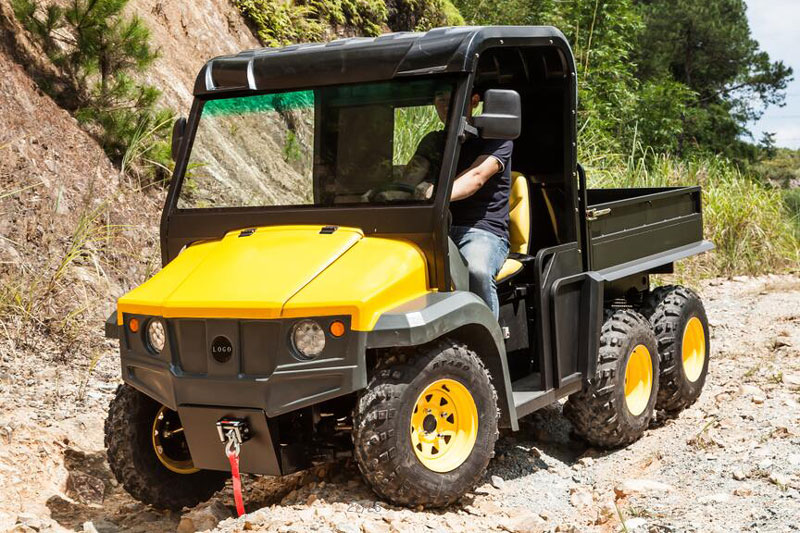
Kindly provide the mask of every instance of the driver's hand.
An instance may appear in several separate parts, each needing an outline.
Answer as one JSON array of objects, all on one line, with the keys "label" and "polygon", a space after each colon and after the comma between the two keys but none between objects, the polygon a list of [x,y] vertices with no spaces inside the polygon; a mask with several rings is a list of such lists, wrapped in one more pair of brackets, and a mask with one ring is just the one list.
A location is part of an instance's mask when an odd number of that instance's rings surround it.
[{"label": "driver's hand", "polygon": [[423,199],[425,200],[430,199],[433,193],[434,185],[426,181],[422,181],[416,186],[414,194],[414,198],[419,199]]}]

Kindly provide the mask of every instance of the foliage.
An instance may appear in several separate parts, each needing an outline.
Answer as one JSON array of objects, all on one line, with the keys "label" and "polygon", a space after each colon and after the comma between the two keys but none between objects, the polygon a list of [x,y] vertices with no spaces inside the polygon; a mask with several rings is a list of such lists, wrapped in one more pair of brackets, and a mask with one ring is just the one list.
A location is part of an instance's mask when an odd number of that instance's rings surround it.
[{"label": "foliage", "polygon": [[635,115],[635,137],[634,142],[638,142],[645,146],[658,147],[659,151],[670,153],[676,153],[679,148],[679,139],[683,131],[684,125],[683,121],[685,109],[696,101],[696,94],[683,84],[668,78],[646,81],[641,84],[639,89]]},{"label": "foliage", "polygon": [[612,150],[620,150],[630,132],[630,125],[635,123],[638,83],[635,77],[635,66],[631,60],[636,42],[634,38],[641,29],[641,20],[630,0],[580,0],[569,2],[550,0],[531,2],[520,0],[456,0],[456,5],[469,24],[502,24],[551,25],[563,30],[573,49],[579,81],[579,125],[582,135],[588,135]]},{"label": "foliage", "polygon": [[379,0],[308,0],[308,4],[312,7],[314,11],[321,19],[334,26],[351,27],[358,29],[363,35],[376,36],[380,34],[387,17],[387,11],[386,4]]},{"label": "foliage", "polygon": [[682,119],[682,130],[678,138],[677,153],[681,154],[699,150],[723,154],[737,158],[751,158],[755,152],[738,139],[747,134],[746,123],[761,116],[766,105],[782,105],[785,96],[784,92],[793,70],[780,61],[771,61],[768,54],[760,50],[758,42],[751,38],[744,0],[717,0],[702,2],[691,0],[637,0],[645,23],[634,60],[638,67],[637,77],[645,81],[669,78],[684,85],[698,96],[688,104]]},{"label": "foliage", "polygon": [[322,40],[324,33],[325,27],[321,21],[313,16],[314,12],[312,6],[289,2],[266,0],[234,0],[234,3],[245,17],[252,23],[259,38],[266,46],[277,47],[294,42],[308,41],[312,42]]},{"label": "foliage", "polygon": [[386,20],[387,12],[384,1],[374,0],[233,0],[235,4],[246,18],[254,25],[258,37],[266,46],[277,47],[299,42],[316,42],[324,40],[329,27],[351,28],[364,35],[379,35]]},{"label": "foliage", "polygon": [[795,236],[796,240],[800,240],[800,188],[784,189],[784,202],[794,228]]},{"label": "foliage", "polygon": [[580,82],[580,129],[594,139],[602,138],[608,149],[614,150],[631,143],[634,136],[658,152],[683,154],[702,153],[721,153],[741,163],[752,160],[760,153],[756,147],[741,140],[748,135],[745,123],[759,116],[767,105],[781,105],[793,70],[779,61],[773,62],[750,35],[744,0],[712,0],[705,2],[690,0],[575,0],[568,2],[553,0],[456,0],[456,5],[470,24],[542,24],[556,26],[564,32],[574,50]]},{"label": "foliage", "polygon": [[765,157],[753,166],[752,170],[766,181],[788,188],[795,187],[800,187],[800,150],[792,150],[782,149],[765,150]]},{"label": "foliage", "polygon": [[391,0],[387,2],[388,8],[388,25],[394,31],[425,31],[437,27],[463,25],[464,19],[454,5],[448,0]]},{"label": "foliage", "polygon": [[443,129],[443,125],[436,112],[434,106],[427,106],[401,107],[395,110],[395,118],[393,146],[393,164],[398,165],[405,165],[415,153],[417,148],[422,140],[429,132]]},{"label": "foliage", "polygon": [[[98,140],[112,161],[121,164],[127,155],[129,168],[137,167],[136,176],[148,182],[163,178],[169,161],[167,143],[170,113],[155,108],[160,94],[154,87],[134,81],[132,76],[144,72],[159,55],[149,47],[149,31],[137,16],[127,18],[121,14],[128,0],[74,0],[64,7],[55,2],[45,5],[36,0],[12,0],[14,13],[25,29],[29,31],[58,70],[63,82],[69,89],[69,95],[56,93],[50,95],[74,113],[76,117]],[[136,149],[137,158],[131,156],[130,148],[142,138],[143,132],[148,132],[151,145],[147,150]]]},{"label": "foliage", "polygon": [[426,30],[434,27],[463,24],[463,20],[457,10],[449,0],[390,0],[386,2],[380,0],[232,0],[253,26],[259,38],[266,46],[277,47],[299,42],[317,42],[325,40],[332,31],[340,30],[345,33],[372,36],[381,35],[387,28],[393,31]]}]

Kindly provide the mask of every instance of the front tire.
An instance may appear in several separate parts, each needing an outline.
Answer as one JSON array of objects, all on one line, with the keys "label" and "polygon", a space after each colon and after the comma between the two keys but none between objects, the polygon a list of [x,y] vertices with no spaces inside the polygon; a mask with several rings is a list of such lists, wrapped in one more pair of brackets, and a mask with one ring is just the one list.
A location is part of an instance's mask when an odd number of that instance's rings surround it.
[{"label": "front tire", "polygon": [[366,481],[380,497],[399,505],[437,507],[449,505],[474,488],[481,479],[494,452],[494,446],[498,436],[497,423],[498,418],[497,397],[488,373],[478,356],[465,346],[451,341],[441,340],[419,348],[397,353],[379,365],[367,388],[359,397],[354,415],[353,440],[356,460]]},{"label": "front tire", "polygon": [[571,396],[564,407],[564,414],[572,423],[577,434],[596,446],[606,448],[615,448],[630,444],[641,437],[653,418],[659,383],[657,343],[649,323],[641,314],[628,310],[618,310],[607,319],[602,328],[597,372],[582,391]]},{"label": "front tire", "polygon": [[657,339],[660,358],[660,385],[656,408],[671,414],[675,414],[693,404],[701,394],[708,372],[710,349],[708,321],[704,307],[700,298],[694,291],[682,286],[667,286],[655,289],[645,303],[645,313],[649,318]]},{"label": "front tire", "polygon": [[201,470],[194,468],[185,442],[178,414],[126,384],[121,384],[110,404],[108,417],[105,424],[105,443],[109,465],[116,478],[129,494],[139,501],[162,509],[179,510],[185,507],[192,507],[206,500],[223,487],[228,476],[225,472]]}]

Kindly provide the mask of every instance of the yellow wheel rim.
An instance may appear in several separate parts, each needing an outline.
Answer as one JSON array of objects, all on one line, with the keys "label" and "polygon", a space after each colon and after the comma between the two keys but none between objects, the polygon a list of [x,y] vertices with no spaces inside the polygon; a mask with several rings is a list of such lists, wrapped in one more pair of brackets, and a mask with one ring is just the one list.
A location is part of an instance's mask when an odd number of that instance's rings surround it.
[{"label": "yellow wheel rim", "polygon": [[625,395],[627,408],[632,415],[637,416],[641,414],[648,405],[652,391],[653,379],[652,362],[651,355],[647,347],[639,343],[632,351],[627,363],[625,371]]},{"label": "yellow wheel rim", "polygon": [[162,405],[154,419],[152,429],[152,440],[153,448],[158,459],[168,470],[179,474],[190,474],[200,471],[194,467],[183,432],[183,428],[176,412]]},{"label": "yellow wheel rim", "polygon": [[693,316],[687,323],[683,334],[682,347],[682,357],[684,373],[689,382],[693,382],[697,381],[703,370],[705,361],[706,349],[706,343],[703,325],[699,318]]},{"label": "yellow wheel rim", "polygon": [[474,446],[477,437],[478,423],[477,407],[468,389],[459,382],[451,379],[441,379],[431,384],[420,394],[415,403],[411,418],[410,429],[412,446],[419,461],[430,470],[441,473],[452,471],[463,463],[469,456]]}]

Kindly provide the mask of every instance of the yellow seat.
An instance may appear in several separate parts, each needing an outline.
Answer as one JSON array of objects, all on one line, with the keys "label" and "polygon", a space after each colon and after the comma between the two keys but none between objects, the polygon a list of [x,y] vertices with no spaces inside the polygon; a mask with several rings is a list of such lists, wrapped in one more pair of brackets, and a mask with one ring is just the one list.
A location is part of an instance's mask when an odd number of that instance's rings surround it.
[{"label": "yellow seat", "polygon": [[[530,209],[529,188],[527,178],[519,173],[513,171],[509,201],[510,205],[509,218],[509,253],[528,254],[530,241]],[[497,282],[508,278],[522,269],[523,264],[517,260],[508,258],[495,278]]]}]

